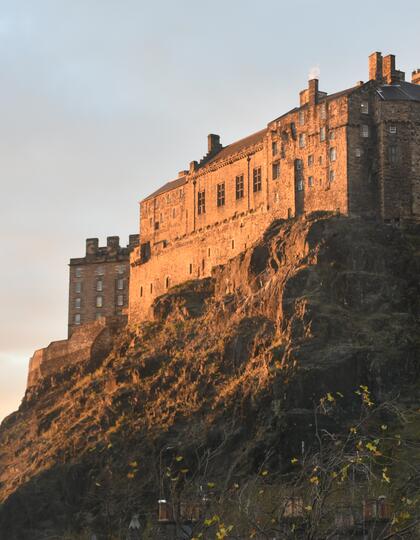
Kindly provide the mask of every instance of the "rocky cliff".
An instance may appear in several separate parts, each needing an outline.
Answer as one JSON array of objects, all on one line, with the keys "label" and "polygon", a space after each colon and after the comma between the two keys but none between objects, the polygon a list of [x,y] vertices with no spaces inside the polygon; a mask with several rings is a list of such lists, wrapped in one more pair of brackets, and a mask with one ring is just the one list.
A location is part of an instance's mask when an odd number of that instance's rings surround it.
[{"label": "rocky cliff", "polygon": [[[298,220],[274,222],[259,243],[213,272],[212,278],[179,285],[154,303],[154,320],[118,333],[111,353],[95,362],[69,363],[30,386],[19,410],[4,420],[0,430],[0,539],[87,538],[94,530],[99,538],[121,538],[133,512],[137,512],[152,539],[156,502],[180,485],[193,486],[197,470],[208,486],[227,490],[240,485],[265,467],[271,474],[287,472],[291,459],[314,445],[314,406],[324,395],[341,395],[340,416],[329,423],[329,431],[348,429],[359,411],[355,404],[355,389],[365,386],[376,403],[398,403],[406,411],[418,410],[419,392],[420,235],[418,230],[401,230],[352,218],[319,214]],[[409,424],[413,453],[420,443],[417,419]]]}]

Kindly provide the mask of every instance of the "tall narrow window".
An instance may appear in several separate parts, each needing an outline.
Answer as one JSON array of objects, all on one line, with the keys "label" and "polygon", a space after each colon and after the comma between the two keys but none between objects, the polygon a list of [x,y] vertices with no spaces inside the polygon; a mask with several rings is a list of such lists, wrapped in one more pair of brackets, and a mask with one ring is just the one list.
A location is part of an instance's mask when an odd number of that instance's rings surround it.
[{"label": "tall narrow window", "polygon": [[276,162],[272,164],[272,177],[274,181],[280,177],[280,163],[278,162]]},{"label": "tall narrow window", "polygon": [[332,182],[335,180],[335,172],[334,170],[330,170],[329,173],[329,181]]},{"label": "tall narrow window", "polygon": [[79,325],[80,325],[81,321],[81,317],[80,313],[76,313],[78,314],[75,314],[74,319],[74,324]]},{"label": "tall narrow window", "polygon": [[152,295],[153,291],[153,284],[150,284],[150,292]]},{"label": "tall narrow window", "polygon": [[120,294],[120,295],[117,296],[117,306],[121,307],[122,306],[124,305],[124,296]]},{"label": "tall narrow window", "polygon": [[119,290],[123,290],[124,288],[124,279],[120,278],[117,281],[117,289]]},{"label": "tall narrow window", "polygon": [[166,277],[165,284],[166,289],[170,288],[169,287],[170,281],[169,282],[169,277]]},{"label": "tall narrow window", "polygon": [[225,183],[223,182],[224,183],[217,184],[217,206],[220,207],[225,205]]},{"label": "tall narrow window", "polygon": [[143,286],[140,286],[140,297],[143,297]]},{"label": "tall narrow window", "polygon": [[336,161],[337,156],[337,152],[335,147],[331,147],[333,148],[330,148],[329,153],[330,161]]},{"label": "tall narrow window", "polygon": [[82,269],[80,268],[76,268],[75,273],[76,277],[81,277],[82,273]]},{"label": "tall narrow window", "polygon": [[192,274],[193,270],[193,266],[190,262],[189,269],[189,273]]},{"label": "tall narrow window", "polygon": [[101,296],[97,296],[96,299],[96,307],[99,308],[103,307],[103,297]]},{"label": "tall narrow window", "polygon": [[303,191],[304,188],[304,184],[303,179],[298,179],[297,184],[297,191]]},{"label": "tall narrow window", "polygon": [[325,120],[327,115],[327,109],[325,101],[324,103],[323,102],[320,108],[320,115],[322,120]]},{"label": "tall narrow window", "polygon": [[369,114],[369,102],[367,101],[362,101],[361,104],[361,113],[364,114]]},{"label": "tall narrow window", "polygon": [[98,280],[96,283],[96,291],[101,292],[103,291],[103,282],[102,280]]},{"label": "tall narrow window", "polygon": [[398,163],[397,162],[397,147],[395,146],[390,146],[389,149],[389,159],[392,164]]},{"label": "tall narrow window", "polygon": [[299,136],[299,147],[301,148],[305,148],[306,144],[306,138],[304,133],[301,133]]},{"label": "tall narrow window", "polygon": [[305,124],[305,113],[302,109],[300,112],[299,110],[299,123],[301,126]]},{"label": "tall narrow window", "polygon": [[75,307],[76,309],[80,309],[81,305],[81,298],[76,298],[75,301]]},{"label": "tall narrow window", "polygon": [[308,179],[308,186],[311,187],[313,186],[313,176],[309,176]]},{"label": "tall narrow window", "polygon": [[198,214],[200,215],[205,213],[205,190],[203,190],[198,192]]},{"label": "tall narrow window", "polygon": [[238,175],[240,176],[236,176],[235,188],[236,196],[236,200],[238,200],[244,197],[244,176],[242,175]]},{"label": "tall narrow window", "polygon": [[320,141],[322,142],[326,140],[326,129],[325,127],[321,127],[320,130]]},{"label": "tall narrow window", "polygon": [[261,167],[259,167],[253,169],[253,190],[254,192],[258,192],[262,190],[262,182]]},{"label": "tall narrow window", "polygon": [[278,145],[276,141],[273,141],[272,144],[272,155],[275,156],[278,154]]},{"label": "tall narrow window", "polygon": [[311,153],[311,155],[308,155],[308,166],[312,166],[314,162],[314,157]]},{"label": "tall narrow window", "polygon": [[75,292],[79,294],[81,293],[82,284],[79,280],[79,282],[76,282],[75,287]]}]

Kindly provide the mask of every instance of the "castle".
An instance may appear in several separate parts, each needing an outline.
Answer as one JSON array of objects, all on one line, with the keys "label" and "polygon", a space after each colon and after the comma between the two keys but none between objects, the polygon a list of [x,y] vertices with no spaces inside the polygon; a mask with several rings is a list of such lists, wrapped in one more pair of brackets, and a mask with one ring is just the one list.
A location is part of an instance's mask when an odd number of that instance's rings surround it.
[{"label": "castle", "polygon": [[210,275],[212,268],[237,255],[257,240],[274,219],[285,219],[320,210],[359,215],[391,223],[420,220],[420,69],[413,72],[411,82],[406,82],[404,73],[396,69],[395,56],[376,52],[369,56],[369,81],[331,95],[319,90],[317,78],[310,80],[307,88],[300,92],[299,106],[273,120],[263,129],[228,146],[222,146],[219,135],[208,135],[208,151],[201,161],[192,161],[188,170],[181,171],[177,178],[167,183],[140,203],[140,244],[130,249],[130,278],[128,308],[129,323],[136,323],[148,317],[153,300],[176,284]]}]

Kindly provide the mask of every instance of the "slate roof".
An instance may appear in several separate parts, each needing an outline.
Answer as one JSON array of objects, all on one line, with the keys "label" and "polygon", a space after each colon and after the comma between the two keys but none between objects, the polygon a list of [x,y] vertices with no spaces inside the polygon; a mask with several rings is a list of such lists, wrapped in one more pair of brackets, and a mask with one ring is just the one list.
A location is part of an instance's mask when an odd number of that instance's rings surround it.
[{"label": "slate roof", "polygon": [[392,85],[382,85],[377,91],[379,95],[383,100],[388,101],[395,101],[399,100],[420,102],[420,85],[403,81]]},{"label": "slate roof", "polygon": [[146,201],[159,195],[180,187],[186,184],[186,177],[184,176],[168,182],[162,186],[157,190],[142,200],[142,202]]}]

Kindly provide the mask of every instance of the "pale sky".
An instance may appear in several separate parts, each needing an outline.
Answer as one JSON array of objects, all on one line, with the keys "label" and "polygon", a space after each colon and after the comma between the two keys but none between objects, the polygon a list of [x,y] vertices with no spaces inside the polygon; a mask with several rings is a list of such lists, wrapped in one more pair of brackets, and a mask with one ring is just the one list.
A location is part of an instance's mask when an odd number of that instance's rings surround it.
[{"label": "pale sky", "polygon": [[0,419],[17,408],[24,393],[28,361],[34,350],[66,336],[67,320],[68,258],[83,256],[85,237],[99,237],[103,246],[107,235],[119,235],[124,243],[138,228],[138,201],[205,153],[207,133],[219,133],[225,145],[264,127],[268,122],[298,104],[298,92],[305,88],[310,70],[320,71],[320,89],[329,92],[339,91],[367,78],[367,56],[375,50],[397,54],[397,64],[410,78],[412,69],[420,67],[420,4],[418,0],[351,2],[297,0],[286,2],[279,0],[165,0],[0,0],[0,226],[3,258],[0,273]]}]

